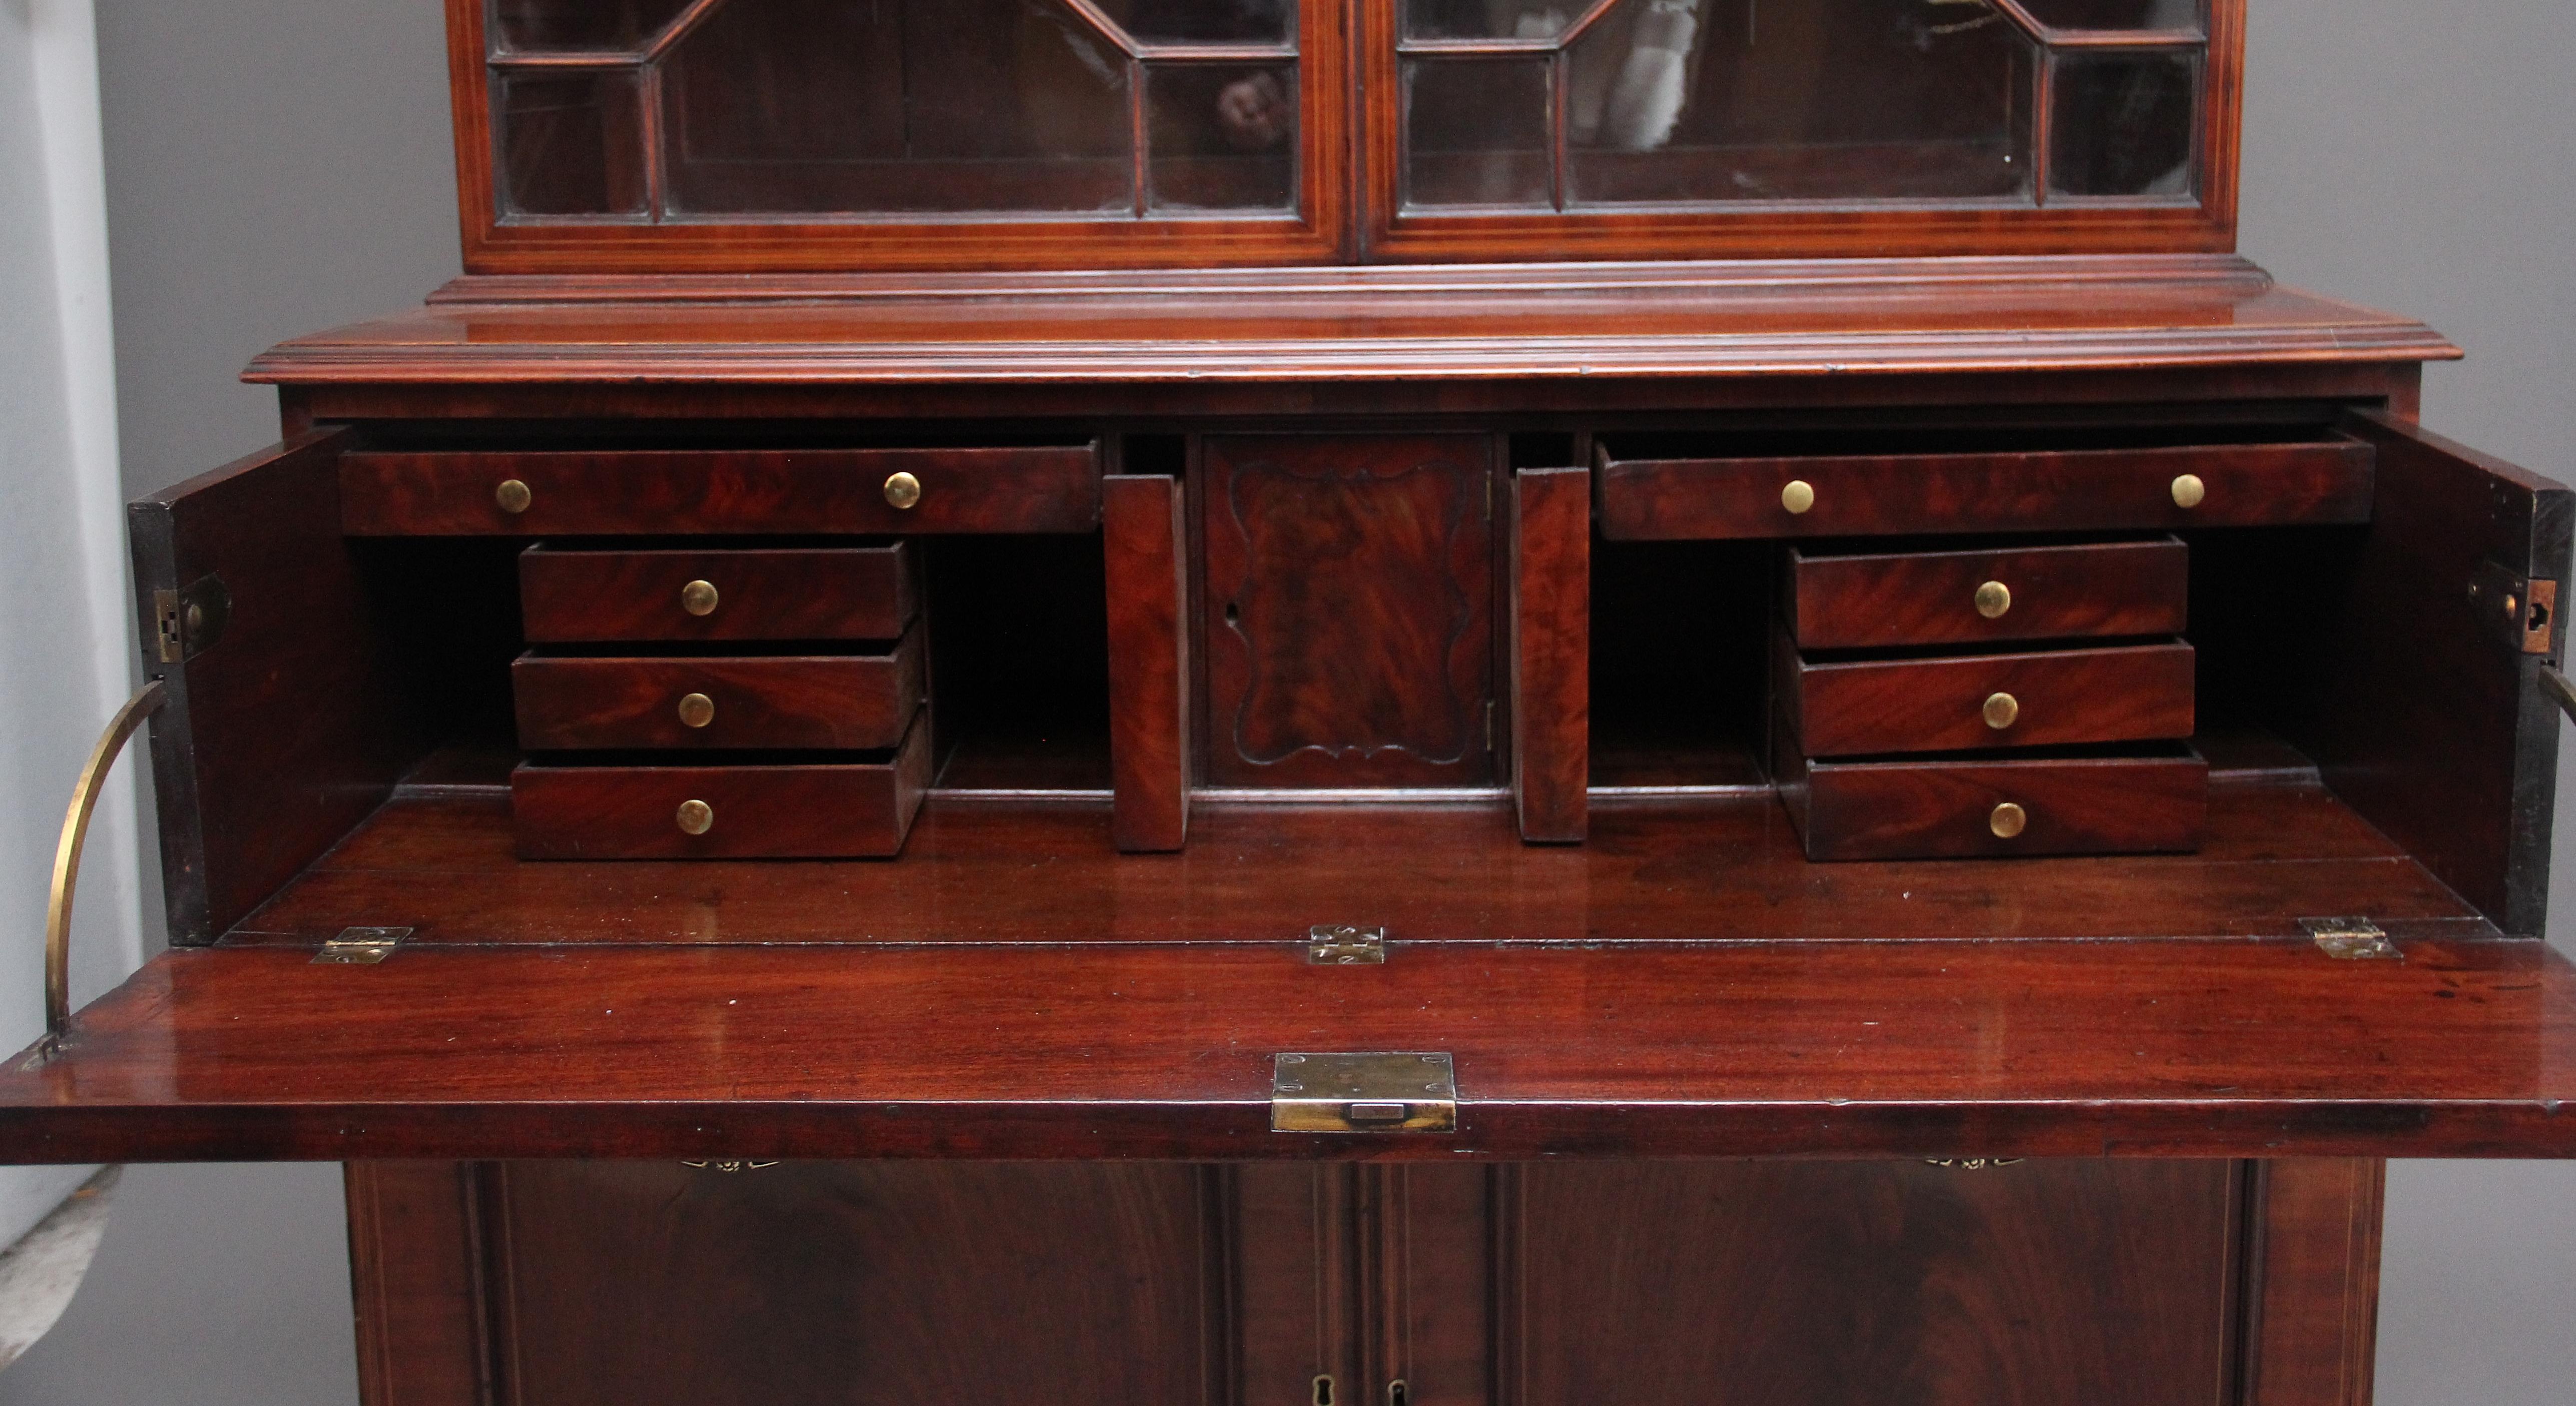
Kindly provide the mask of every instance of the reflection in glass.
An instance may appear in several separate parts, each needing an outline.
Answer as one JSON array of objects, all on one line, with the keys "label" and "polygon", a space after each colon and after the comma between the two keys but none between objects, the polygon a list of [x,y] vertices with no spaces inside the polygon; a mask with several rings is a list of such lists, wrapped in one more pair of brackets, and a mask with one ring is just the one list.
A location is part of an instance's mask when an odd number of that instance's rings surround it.
[{"label": "reflection in glass", "polygon": [[2198,30],[2203,27],[2202,0],[2023,0],[2024,6],[2039,23],[2053,29],[2134,31],[2149,30],[2172,31]]},{"label": "reflection in glass", "polygon": [[514,52],[638,52],[685,7],[687,0],[492,0],[492,38],[496,49]]},{"label": "reflection in glass", "polygon": [[2184,197],[2196,193],[2195,137],[2201,60],[2195,51],[2162,51],[2143,53],[2066,54],[2058,60],[2050,153],[2051,195]]},{"label": "reflection in glass", "polygon": [[1099,9],[1140,43],[1250,43],[1285,44],[1295,35],[1295,0],[1098,0]]},{"label": "reflection in glass", "polygon": [[1257,65],[1156,63],[1147,67],[1149,209],[1157,210],[1292,211],[1295,205],[1295,147],[1298,75],[1295,64]]},{"label": "reflection in glass", "polygon": [[916,14],[909,0],[730,0],[678,46],[664,72],[669,201],[676,214],[1093,212],[1130,209],[1135,199],[1125,56],[1054,0],[942,0]]},{"label": "reflection in glass", "polygon": [[1547,206],[1552,202],[1547,58],[1407,61],[1404,72],[1404,196],[1409,205]]},{"label": "reflection in glass", "polygon": [[1518,0],[1401,0],[1400,35],[1406,39],[1441,38],[1556,38],[1590,7],[1591,0],[1555,0],[1551,3],[1522,3]]},{"label": "reflection in glass", "polygon": [[629,70],[571,73],[536,72],[496,76],[493,91],[497,195],[502,216],[641,215],[648,205],[640,133],[641,119],[637,79]]},{"label": "reflection in glass", "polygon": [[2038,50],[2004,15],[1978,0],[1798,0],[1626,0],[1583,35],[1570,50],[1567,109],[1569,203],[1582,204],[1893,198],[2026,198],[2031,190],[2030,129]]}]

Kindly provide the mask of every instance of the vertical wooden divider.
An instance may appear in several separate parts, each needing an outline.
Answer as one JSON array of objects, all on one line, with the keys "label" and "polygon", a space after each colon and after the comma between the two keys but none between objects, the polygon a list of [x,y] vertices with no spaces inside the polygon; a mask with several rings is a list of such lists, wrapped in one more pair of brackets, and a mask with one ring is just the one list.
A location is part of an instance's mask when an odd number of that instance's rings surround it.
[{"label": "vertical wooden divider", "polygon": [[2245,1406],[2368,1406],[2372,1399],[2385,1161],[2373,1159],[2287,1159],[2255,1163],[2258,1211],[2242,1400]]},{"label": "vertical wooden divider", "polygon": [[1588,831],[1589,548],[1591,532],[1591,474],[1583,468],[1522,469],[1513,477],[1510,540],[1510,672],[1514,794],[1521,836],[1531,842],[1577,843]]},{"label": "vertical wooden divider", "polygon": [[1186,515],[1180,481],[1172,476],[1114,475],[1103,478],[1103,523],[1109,622],[1110,733],[1114,796],[1112,830],[1115,847],[1122,852],[1176,852],[1185,846],[1189,803],[1189,666]]}]

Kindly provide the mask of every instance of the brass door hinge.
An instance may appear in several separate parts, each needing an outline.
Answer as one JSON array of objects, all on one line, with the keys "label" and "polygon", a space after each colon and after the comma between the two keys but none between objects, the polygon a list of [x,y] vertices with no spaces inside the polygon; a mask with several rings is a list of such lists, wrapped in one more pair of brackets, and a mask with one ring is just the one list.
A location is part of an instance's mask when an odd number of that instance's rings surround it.
[{"label": "brass door hinge", "polygon": [[1458,1112],[1452,1057],[1446,1052],[1391,1052],[1383,1053],[1284,1053],[1275,1056],[1271,1107],[1273,1131],[1331,1133],[1455,1132]]},{"label": "brass door hinge", "polygon": [[391,955],[398,946],[415,931],[410,927],[348,927],[324,942],[312,960],[312,964],[379,964]]},{"label": "brass door hinge", "polygon": [[1315,925],[1309,929],[1308,956],[1310,964],[1329,965],[1384,964],[1387,954],[1385,931],[1382,927],[1357,927],[1345,925]]},{"label": "brass door hinge", "polygon": [[2485,629],[2501,643],[2523,654],[2549,654],[2555,632],[2557,581],[2529,579],[2489,560],[2476,567],[2467,589],[2472,608]]},{"label": "brass door hinge", "polygon": [[2309,932],[2318,947],[2331,957],[2350,960],[2369,959],[2403,960],[2403,954],[2388,938],[2384,930],[2368,919],[2359,917],[2300,918],[2300,925]]},{"label": "brass door hinge", "polygon": [[198,655],[221,639],[233,606],[229,592],[219,578],[209,575],[180,590],[157,590],[153,592],[154,625],[153,630],[156,659],[163,664],[179,664]]}]

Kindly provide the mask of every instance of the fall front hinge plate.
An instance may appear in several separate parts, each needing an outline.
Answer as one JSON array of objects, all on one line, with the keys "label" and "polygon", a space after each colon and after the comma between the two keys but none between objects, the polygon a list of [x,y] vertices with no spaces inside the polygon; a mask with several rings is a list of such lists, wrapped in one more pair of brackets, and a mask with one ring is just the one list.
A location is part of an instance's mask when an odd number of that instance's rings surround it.
[{"label": "fall front hinge plate", "polygon": [[2299,920],[2320,949],[2333,958],[2351,960],[2372,959],[2385,960],[2403,960],[2403,955],[2377,924],[2364,917],[2318,917]]},{"label": "fall front hinge plate", "polygon": [[1458,1108],[1452,1058],[1447,1052],[1389,1052],[1381,1053],[1283,1053],[1275,1056],[1271,1107],[1274,1132],[1339,1133],[1455,1132]]}]

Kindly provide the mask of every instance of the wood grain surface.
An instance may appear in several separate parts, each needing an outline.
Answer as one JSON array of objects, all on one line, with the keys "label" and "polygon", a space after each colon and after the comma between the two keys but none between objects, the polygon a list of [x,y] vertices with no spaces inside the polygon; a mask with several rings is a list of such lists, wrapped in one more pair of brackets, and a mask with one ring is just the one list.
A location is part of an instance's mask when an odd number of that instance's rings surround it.
[{"label": "wood grain surface", "polygon": [[1590,767],[1591,537],[1590,473],[1582,468],[1523,469],[1513,476],[1508,570],[1513,787],[1522,837],[1533,842],[1579,843],[1586,835]]},{"label": "wood grain surface", "polygon": [[[61,1058],[0,1071],[0,1149],[13,1161],[474,1157],[1525,1158],[1544,1156],[2568,1156],[2576,1153],[2576,968],[2539,942],[2405,940],[2403,961],[2338,961],[2301,939],[2195,943],[1731,943],[1663,948],[1400,944],[1384,966],[1313,967],[1297,942],[1191,947],[409,947],[378,966],[313,965],[309,947],[223,947],[169,952],[80,1014]],[[1273,1052],[1431,1048],[1455,1055],[1462,1119],[1455,1135],[1301,1136],[1269,1131]]]},{"label": "wood grain surface", "polygon": [[[898,747],[925,699],[925,649],[918,629],[885,653],[649,656],[523,655],[511,668],[519,746],[530,751],[609,749],[882,751]],[[695,693],[712,703],[712,717],[702,726],[689,726],[680,716],[678,702]]]},{"label": "wood grain surface", "polygon": [[[2209,771],[2201,758],[2178,751],[2171,755],[2024,759],[2001,756],[1859,761],[1805,760],[1790,751],[1774,768],[1787,809],[1804,836],[1807,856],[1818,861],[2067,856],[2189,851],[2200,847],[2207,826]],[[2011,835],[1997,835],[1991,821],[1996,808],[2007,803],[2021,807],[2026,827]]]},{"label": "wood grain surface", "polygon": [[[2179,641],[2134,646],[1860,660],[1802,657],[1782,630],[1777,637],[1775,685],[1780,703],[1807,756],[1820,757],[2181,739],[2192,735],[2196,721],[2194,647]],[[2008,727],[1996,728],[1982,710],[1995,694],[2010,694],[2017,706]]]}]

